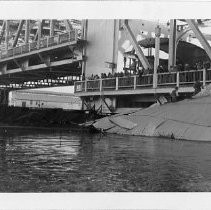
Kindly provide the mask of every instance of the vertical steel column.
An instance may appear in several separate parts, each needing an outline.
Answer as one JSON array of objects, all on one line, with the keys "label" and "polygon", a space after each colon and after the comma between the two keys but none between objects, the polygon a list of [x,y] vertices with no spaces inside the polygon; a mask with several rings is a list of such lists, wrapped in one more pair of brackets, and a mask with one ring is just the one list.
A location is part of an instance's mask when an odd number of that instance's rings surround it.
[{"label": "vertical steel column", "polygon": [[40,46],[40,42],[42,34],[42,22],[43,21],[39,20],[38,25],[38,30],[37,28],[38,32],[37,30],[38,34],[37,32],[38,37],[37,42],[37,47],[39,50]]},{"label": "vertical steel column", "polygon": [[119,84],[119,79],[120,78],[116,77],[116,85],[115,90],[118,90]]},{"label": "vertical steel column", "polygon": [[100,80],[100,91],[101,93],[103,89],[101,88],[103,88],[102,85],[102,77]]},{"label": "vertical steel column", "polygon": [[52,18],[50,21],[50,37],[54,36],[54,22],[55,22]]},{"label": "vertical steel column", "polygon": [[5,32],[5,28],[6,22],[4,20],[2,27],[0,35],[0,45],[2,40],[2,39]]},{"label": "vertical steel column", "polygon": [[177,72],[176,75],[176,85],[179,89],[180,79],[179,72]]},{"label": "vertical steel column", "polygon": [[[82,56],[83,60],[82,61],[82,74],[81,81],[84,75],[85,77],[86,75],[86,71],[85,73],[86,67],[86,59],[85,61],[86,55],[86,46],[85,46],[82,51]],[[82,20],[82,38],[83,40],[87,40],[87,36],[88,24],[88,20],[84,20],[86,19]]]},{"label": "vertical steel column", "polygon": [[203,86],[207,85],[206,84],[206,69],[203,69]]},{"label": "vertical steel column", "polygon": [[87,92],[87,80],[85,78],[85,92]]},{"label": "vertical steel column", "polygon": [[168,68],[170,72],[170,68],[175,66],[176,62],[176,20],[172,19],[171,21],[170,19],[170,31],[169,46],[169,55]]},{"label": "vertical steel column", "polygon": [[113,71],[116,72],[117,68],[118,51],[118,47],[119,33],[120,21],[118,20],[113,20],[114,22],[114,26],[113,41],[113,52],[112,59],[112,63],[115,64],[114,69],[112,67],[112,73]]},{"label": "vertical steel column", "polygon": [[153,88],[156,88],[157,86],[157,69],[159,65],[159,57],[160,45],[160,41],[161,29],[158,25],[155,29],[155,50],[154,65],[153,81]]},{"label": "vertical steel column", "polygon": [[9,44],[9,24],[10,24],[9,20],[6,20],[5,31],[6,31],[5,36],[5,44],[6,50],[8,50]]},{"label": "vertical steel column", "polygon": [[134,90],[136,90],[137,78],[136,74],[134,77]]},{"label": "vertical steel column", "polygon": [[28,19],[26,20],[25,21],[26,25],[25,23],[25,43],[26,45],[29,41],[30,31],[30,20]]}]

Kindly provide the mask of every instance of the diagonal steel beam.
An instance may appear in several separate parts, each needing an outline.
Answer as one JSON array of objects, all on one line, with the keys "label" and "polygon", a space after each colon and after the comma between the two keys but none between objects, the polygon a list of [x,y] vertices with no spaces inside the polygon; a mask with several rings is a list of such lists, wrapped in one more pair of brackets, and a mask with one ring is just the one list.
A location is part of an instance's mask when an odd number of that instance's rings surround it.
[{"label": "diagonal steel beam", "polygon": [[39,59],[40,57],[41,62],[46,63],[44,64],[48,67],[50,67],[51,63],[50,62],[50,57],[45,57],[40,54],[42,53],[38,53]]},{"label": "diagonal steel beam", "polygon": [[20,35],[24,22],[24,20],[20,20],[20,22],[18,28],[17,33],[14,40],[12,47],[15,47],[17,45],[18,39]]},{"label": "diagonal steel beam", "polygon": [[39,20],[38,23],[38,27],[35,35],[34,40],[35,41],[39,40],[41,38],[42,34],[43,25],[45,20]]},{"label": "diagonal steel beam", "polygon": [[202,33],[199,29],[195,21],[196,20],[190,19],[186,19],[186,21],[194,33],[195,33],[196,37],[199,41],[203,47],[210,59],[211,61],[211,48],[208,42]]},{"label": "diagonal steel beam", "polygon": [[63,21],[65,22],[64,23],[67,31],[69,32],[73,30],[72,24],[70,23],[68,19],[67,19]]},{"label": "diagonal steel beam", "polygon": [[5,28],[5,42],[6,50],[8,50],[9,44],[9,36],[10,22],[9,20],[6,20],[6,21],[5,25],[6,23]]},{"label": "diagonal steel beam", "polygon": [[145,69],[151,69],[151,67],[148,61],[143,52],[139,46],[137,41],[129,25],[128,26],[128,22],[126,19],[123,24],[123,27],[127,32],[128,37],[134,48],[136,52],[138,57],[142,64]]},{"label": "diagonal steel beam", "polygon": [[24,66],[20,64],[19,63],[16,59],[13,59],[14,63],[23,71],[25,70]]},{"label": "diagonal steel beam", "polygon": [[188,28],[184,30],[176,37],[176,43],[178,44],[181,38],[192,29],[190,28]]}]

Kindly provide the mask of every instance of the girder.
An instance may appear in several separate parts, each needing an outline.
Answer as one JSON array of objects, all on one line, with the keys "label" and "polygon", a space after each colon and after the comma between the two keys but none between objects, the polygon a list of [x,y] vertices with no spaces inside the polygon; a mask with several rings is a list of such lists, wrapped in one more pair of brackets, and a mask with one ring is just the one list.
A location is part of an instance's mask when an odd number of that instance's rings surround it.
[{"label": "girder", "polygon": [[72,31],[73,29],[73,28],[70,22],[68,21],[70,20],[64,20],[64,23],[67,31]]},{"label": "girder", "polygon": [[[0,35],[6,35],[5,42],[9,49],[3,50],[1,48],[0,61],[0,88],[28,88],[62,86],[73,85],[74,81],[79,80],[81,75],[81,65],[79,64],[82,60],[81,52],[82,52],[84,44],[83,40],[79,40],[78,37],[77,31],[71,29],[69,33],[56,34],[55,29],[55,21],[49,22],[51,28],[48,35],[56,35],[45,38],[42,38],[42,34],[45,26],[45,20],[40,20],[37,31],[37,42],[29,42],[31,26],[30,25],[32,21],[28,20],[20,20],[16,33],[13,45],[9,48],[9,29],[11,29],[8,19],[2,26],[2,30]],[[24,41],[21,46],[15,47],[18,42],[21,36]],[[77,49],[77,54],[73,53],[74,49]],[[71,24],[67,21],[69,28]],[[7,30],[6,34],[4,32]],[[25,21],[25,28],[24,26]]]},{"label": "girder", "polygon": [[5,46],[6,50],[7,50],[9,46],[8,47],[9,41],[9,30],[10,24],[9,20],[6,20],[5,27]]},{"label": "girder", "polygon": [[151,67],[146,57],[145,57],[143,52],[139,46],[135,37],[129,25],[128,26],[128,22],[129,21],[125,20],[123,26],[126,31],[127,31],[128,37],[132,44],[136,52],[138,57],[142,64],[145,69],[151,69]]},{"label": "girder", "polygon": [[189,25],[191,29],[192,29],[196,36],[199,41],[203,47],[210,59],[211,61],[211,48],[208,42],[202,33],[199,29],[197,25],[194,20],[190,19],[187,19],[186,21]]},{"label": "girder", "polygon": [[12,47],[15,47],[16,45],[20,34],[24,23],[24,20],[20,20],[19,27],[18,25],[18,30],[13,43]]}]

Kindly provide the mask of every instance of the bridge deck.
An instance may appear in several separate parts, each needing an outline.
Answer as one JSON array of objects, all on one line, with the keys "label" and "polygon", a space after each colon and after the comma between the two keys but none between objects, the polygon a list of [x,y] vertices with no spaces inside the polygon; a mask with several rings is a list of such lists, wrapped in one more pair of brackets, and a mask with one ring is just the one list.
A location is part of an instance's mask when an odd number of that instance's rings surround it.
[{"label": "bridge deck", "polygon": [[8,60],[20,58],[26,56],[32,55],[34,54],[52,50],[63,47],[69,45],[77,44],[78,36],[77,32],[78,31],[74,30],[73,31],[55,36],[45,38],[40,40],[41,41],[36,41],[26,44],[19,46],[6,50],[1,51],[0,54],[0,62],[8,61]]},{"label": "bridge deck", "polygon": [[179,92],[189,93],[194,91],[193,86],[196,80],[200,80],[203,85],[211,83],[211,69],[206,70],[204,69],[202,70],[197,70],[177,72],[167,73],[161,73],[157,74],[157,85],[153,87],[153,75],[151,74],[144,75],[140,77],[136,75],[124,77],[118,77],[102,79],[95,80],[91,80],[79,81],[75,82],[75,95],[82,97],[88,96],[107,95],[128,95],[135,94],[133,95],[142,94],[169,93],[170,93],[174,87],[179,86]]},{"label": "bridge deck", "polygon": [[[73,31],[55,36],[42,39],[39,41],[34,42],[23,45],[10,49],[1,51],[0,56],[0,65],[1,69],[0,76],[0,88],[8,87],[9,88],[23,88],[27,87],[31,88],[47,86],[56,86],[73,85],[73,81],[79,81],[81,73],[81,68],[80,63],[82,60],[82,56],[80,52],[75,56],[72,56],[73,52],[72,49],[82,49],[84,41],[78,38],[78,30],[73,30]],[[31,64],[24,65],[24,62],[31,59],[37,59],[41,61]],[[10,65],[14,66],[9,68],[3,69],[4,64],[6,66]],[[52,59],[57,56],[61,54],[61,58],[57,59]]]}]

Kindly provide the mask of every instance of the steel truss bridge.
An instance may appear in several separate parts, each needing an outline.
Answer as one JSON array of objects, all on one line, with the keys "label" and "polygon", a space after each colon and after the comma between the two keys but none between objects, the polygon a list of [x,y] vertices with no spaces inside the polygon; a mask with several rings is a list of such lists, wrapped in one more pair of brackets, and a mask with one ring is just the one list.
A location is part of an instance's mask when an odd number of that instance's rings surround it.
[{"label": "steel truss bridge", "polygon": [[[76,81],[80,80],[82,61],[83,61],[82,52],[85,41],[81,39],[80,29],[76,28],[73,28],[69,20],[65,20],[61,31],[56,28],[56,20],[42,20],[38,21],[26,20],[20,20],[14,31],[14,22],[7,20],[3,21],[0,36],[0,45],[3,40],[5,42],[1,45],[0,58],[0,88],[4,88],[15,89],[48,87],[73,85],[75,80]],[[33,23],[37,23],[35,29],[33,27]]]}]

